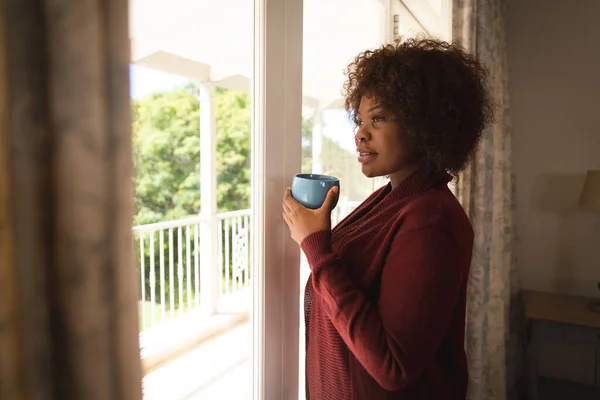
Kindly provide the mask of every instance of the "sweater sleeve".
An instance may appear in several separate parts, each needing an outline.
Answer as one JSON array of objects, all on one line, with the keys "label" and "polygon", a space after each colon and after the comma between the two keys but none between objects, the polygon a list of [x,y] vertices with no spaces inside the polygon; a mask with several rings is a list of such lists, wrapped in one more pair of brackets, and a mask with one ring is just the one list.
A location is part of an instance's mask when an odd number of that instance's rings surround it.
[{"label": "sweater sleeve", "polygon": [[306,238],[301,245],[311,267],[313,290],[319,294],[325,303],[325,312],[349,348],[370,375],[386,390],[399,390],[418,378],[434,357],[444,338],[452,318],[458,294],[464,288],[465,270],[465,256],[448,233],[435,224],[396,235],[392,242],[382,271],[380,295],[377,303],[370,301],[353,280],[342,260],[331,249],[331,232],[318,232]]}]

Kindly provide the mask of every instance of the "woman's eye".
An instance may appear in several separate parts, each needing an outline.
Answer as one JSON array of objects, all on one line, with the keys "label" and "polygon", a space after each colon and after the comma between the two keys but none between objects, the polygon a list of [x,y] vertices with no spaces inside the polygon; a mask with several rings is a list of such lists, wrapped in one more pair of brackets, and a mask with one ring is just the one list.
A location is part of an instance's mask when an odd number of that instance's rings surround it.
[{"label": "woman's eye", "polygon": [[372,121],[375,125],[375,123],[380,122],[384,120],[383,116],[376,116],[372,118]]}]

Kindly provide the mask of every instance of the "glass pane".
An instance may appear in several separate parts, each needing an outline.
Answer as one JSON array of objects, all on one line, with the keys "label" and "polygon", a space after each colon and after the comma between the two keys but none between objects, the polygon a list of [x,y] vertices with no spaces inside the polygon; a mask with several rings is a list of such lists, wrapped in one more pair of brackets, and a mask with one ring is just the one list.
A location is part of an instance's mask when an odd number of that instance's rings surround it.
[{"label": "glass pane", "polygon": [[442,16],[443,9],[445,4],[443,3],[448,0],[427,0],[427,2],[431,8],[438,16]]},{"label": "glass pane", "polygon": [[250,259],[253,243],[250,239],[251,212],[250,165],[252,114],[251,93],[254,59],[254,0],[226,0],[217,2],[204,0],[170,2],[133,0],[130,5],[130,34],[132,51],[131,86],[133,117],[136,209],[133,224],[137,262],[140,286],[140,342],[144,368],[144,399],[252,399],[252,329],[249,323],[252,311],[252,289]]},{"label": "glass pane", "polygon": [[[340,200],[332,216],[334,225],[342,219],[385,181],[380,179],[369,179],[363,176],[355,150],[353,126],[346,112],[343,108],[342,88],[345,78],[344,71],[347,65],[359,52],[380,46],[388,36],[387,28],[386,13],[381,1],[377,0],[332,0],[325,2],[317,0],[304,0],[304,41],[303,94],[305,101],[303,113],[304,118],[303,131],[303,159],[302,168],[305,173],[320,173],[337,176],[340,180]],[[304,339],[303,292],[310,270],[303,256],[301,270],[300,397],[304,400]],[[340,10],[344,10],[344,18],[340,18]]]},{"label": "glass pane", "polygon": [[[394,14],[398,15],[398,25],[397,23],[398,31],[398,35],[402,37],[412,37],[421,34],[426,33],[425,29],[421,24],[401,1],[396,1],[394,9]],[[438,3],[441,11],[441,0],[436,0],[436,3]]]},{"label": "glass pane", "polygon": [[451,18],[452,0],[392,0],[391,5],[393,20],[393,31],[395,36],[408,37],[415,36],[420,33],[429,34],[435,37],[447,40],[451,37]]}]

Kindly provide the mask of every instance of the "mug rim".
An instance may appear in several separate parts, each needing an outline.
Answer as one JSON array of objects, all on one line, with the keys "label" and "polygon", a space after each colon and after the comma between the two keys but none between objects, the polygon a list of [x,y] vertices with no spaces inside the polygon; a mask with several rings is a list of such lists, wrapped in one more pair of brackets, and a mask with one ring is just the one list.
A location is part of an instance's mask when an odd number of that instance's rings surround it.
[{"label": "mug rim", "polygon": [[313,181],[321,181],[334,182],[339,181],[339,179],[333,176],[326,175],[320,174],[298,174],[294,176],[296,177],[295,178],[303,179]]}]

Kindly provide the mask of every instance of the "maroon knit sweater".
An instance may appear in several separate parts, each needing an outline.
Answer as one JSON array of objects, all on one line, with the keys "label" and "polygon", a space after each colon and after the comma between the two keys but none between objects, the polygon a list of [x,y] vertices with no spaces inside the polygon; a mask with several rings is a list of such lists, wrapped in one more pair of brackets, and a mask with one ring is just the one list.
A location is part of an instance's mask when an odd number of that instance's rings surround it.
[{"label": "maroon knit sweater", "polygon": [[389,184],[374,193],[331,231],[312,234],[300,243],[312,270],[305,293],[306,345],[306,389],[309,400],[380,400],[384,399],[421,400],[462,400],[466,399],[467,367],[464,345],[466,287],[473,245],[472,227],[462,207],[447,187],[448,175],[436,180],[416,172],[393,190]]}]

